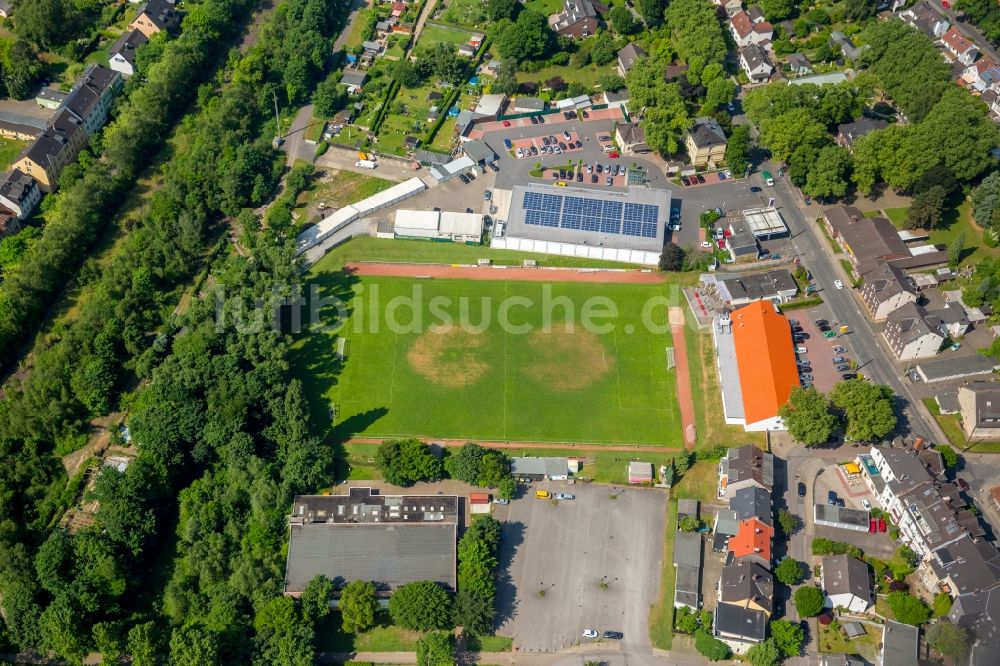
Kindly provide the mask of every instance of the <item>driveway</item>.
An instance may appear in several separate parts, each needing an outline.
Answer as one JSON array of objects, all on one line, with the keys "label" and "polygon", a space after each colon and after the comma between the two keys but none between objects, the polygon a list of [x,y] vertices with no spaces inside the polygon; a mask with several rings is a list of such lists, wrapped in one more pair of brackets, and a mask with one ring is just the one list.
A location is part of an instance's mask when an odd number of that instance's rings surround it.
[{"label": "driveway", "polygon": [[[598,644],[594,640],[581,638],[582,629],[623,631],[622,650],[648,649],[648,613],[657,596],[662,565],[666,495],[655,489],[612,489],[604,485],[569,485],[557,482],[545,482],[529,486],[523,497],[510,503],[501,548],[501,567],[507,567],[502,576],[497,601],[500,635],[513,636],[515,649],[522,652],[554,651],[575,645]],[[554,502],[534,498],[536,489],[574,493],[577,499]]]}]

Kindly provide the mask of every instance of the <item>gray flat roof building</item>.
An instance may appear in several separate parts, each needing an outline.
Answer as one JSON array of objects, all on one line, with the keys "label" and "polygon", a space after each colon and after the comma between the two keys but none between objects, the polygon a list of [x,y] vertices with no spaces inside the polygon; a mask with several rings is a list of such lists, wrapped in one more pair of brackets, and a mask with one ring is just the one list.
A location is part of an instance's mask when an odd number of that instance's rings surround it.
[{"label": "gray flat roof building", "polygon": [[456,542],[459,503],[457,496],[380,495],[368,488],[351,488],[347,495],[323,496],[300,496],[295,498],[290,519],[290,537],[285,576],[285,594],[298,595],[314,576],[321,574],[334,581],[364,580],[374,582],[381,591],[391,590],[410,582],[430,580],[452,589],[456,588]]},{"label": "gray flat roof building", "polygon": [[675,537],[674,553],[673,562],[676,569],[676,578],[674,602],[674,607],[687,606],[693,609],[699,609],[702,558],[702,538],[700,533],[677,531]]},{"label": "gray flat roof building", "polygon": [[930,382],[950,380],[983,375],[991,375],[1000,365],[993,358],[979,354],[963,356],[950,356],[936,360],[923,361],[916,366],[916,371],[925,382]]},{"label": "gray flat roof building", "polygon": [[511,459],[511,474],[517,478],[532,478],[543,479],[568,475],[568,459],[556,457],[516,457]]},{"label": "gray flat roof building", "polygon": [[506,233],[510,237],[613,248],[659,252],[663,249],[665,229],[669,215],[670,191],[659,189],[631,187],[626,191],[601,191],[571,187],[558,187],[541,184],[518,185],[513,188]]},{"label": "gray flat roof building", "polygon": [[870,515],[868,511],[840,507],[835,505],[823,504],[814,504],[814,520],[816,524],[855,531],[868,532]]}]

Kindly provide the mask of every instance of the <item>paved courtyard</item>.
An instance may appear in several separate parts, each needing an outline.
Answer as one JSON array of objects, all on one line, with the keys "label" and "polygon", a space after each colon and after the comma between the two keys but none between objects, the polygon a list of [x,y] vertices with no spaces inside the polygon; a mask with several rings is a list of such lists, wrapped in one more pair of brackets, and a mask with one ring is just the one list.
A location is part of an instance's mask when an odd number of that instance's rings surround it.
[{"label": "paved courtyard", "polygon": [[[513,637],[515,649],[528,652],[557,650],[571,645],[594,642],[581,636],[584,628],[624,632],[623,648],[648,646],[648,610],[657,598],[662,561],[666,497],[661,491],[627,488],[614,490],[604,485],[568,485],[558,482],[545,482],[529,486],[523,497],[509,504],[501,549],[501,580],[498,591],[499,634]],[[576,500],[553,502],[534,498],[537,489],[576,494]]]}]

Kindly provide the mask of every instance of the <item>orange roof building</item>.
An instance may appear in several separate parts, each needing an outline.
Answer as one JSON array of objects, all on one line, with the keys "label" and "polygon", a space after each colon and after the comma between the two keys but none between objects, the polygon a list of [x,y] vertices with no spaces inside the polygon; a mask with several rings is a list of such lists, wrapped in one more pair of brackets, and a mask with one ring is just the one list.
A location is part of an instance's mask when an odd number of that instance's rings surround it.
[{"label": "orange roof building", "polygon": [[713,329],[716,344],[726,423],[743,425],[746,431],[782,430],[786,429],[778,412],[787,401],[793,387],[800,386],[790,325],[785,317],[779,313],[772,301],[760,300],[742,307],[730,314],[717,316]]},{"label": "orange roof building", "polygon": [[728,547],[735,558],[750,557],[757,559],[766,567],[770,568],[771,558],[771,546],[774,533],[774,529],[754,516],[740,522],[736,534],[729,538]]}]

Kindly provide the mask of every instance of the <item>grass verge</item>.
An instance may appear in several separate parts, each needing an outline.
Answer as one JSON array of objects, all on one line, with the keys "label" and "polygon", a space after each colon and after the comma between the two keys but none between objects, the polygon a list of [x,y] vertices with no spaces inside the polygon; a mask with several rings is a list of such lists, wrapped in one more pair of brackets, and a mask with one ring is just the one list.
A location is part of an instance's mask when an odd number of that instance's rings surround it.
[{"label": "grass verge", "polygon": [[676,532],[677,514],[677,500],[672,498],[667,500],[667,510],[664,541],[663,562],[661,574],[660,593],[656,603],[650,608],[649,624],[650,641],[655,647],[669,651],[672,647],[674,633],[673,624],[675,580],[675,572],[672,559]]},{"label": "grass verge", "polygon": [[330,614],[316,629],[317,652],[405,652],[414,651],[418,640],[422,636],[421,632],[408,630],[392,625],[384,612],[376,616],[377,625],[368,631],[356,634],[343,632],[340,613],[335,611]]}]

